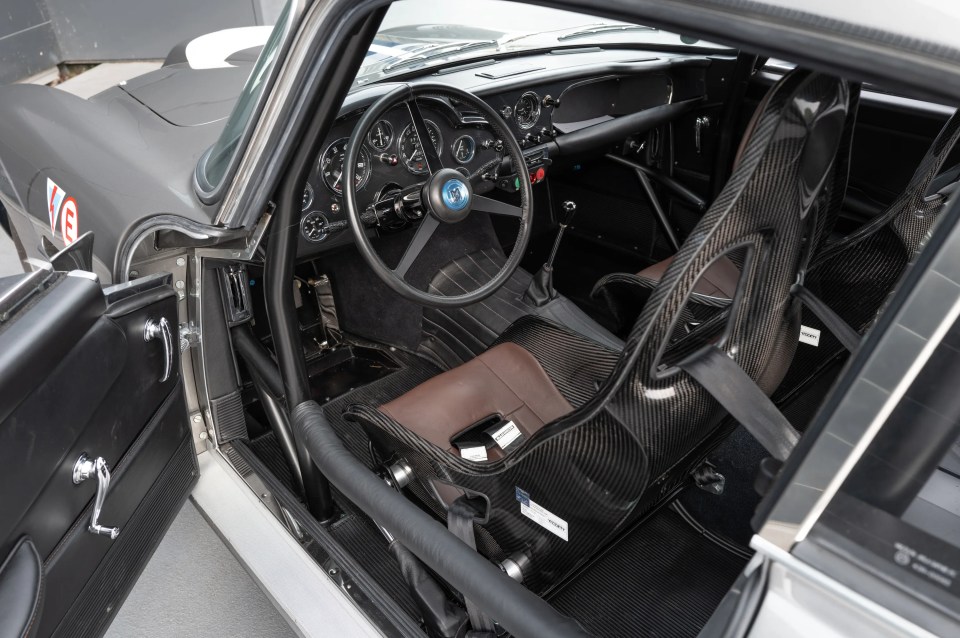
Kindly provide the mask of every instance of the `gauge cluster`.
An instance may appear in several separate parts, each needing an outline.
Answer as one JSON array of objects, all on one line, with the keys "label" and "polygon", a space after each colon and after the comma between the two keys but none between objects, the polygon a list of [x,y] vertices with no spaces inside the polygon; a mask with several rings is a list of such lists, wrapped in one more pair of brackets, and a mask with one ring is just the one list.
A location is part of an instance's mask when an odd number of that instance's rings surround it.
[{"label": "gauge cluster", "polygon": [[[425,157],[405,106],[399,104],[363,134],[355,171],[355,182],[359,205],[365,208],[377,202],[382,191],[387,188],[400,190],[422,182],[427,172]],[[351,241],[345,213],[343,209],[343,164],[350,143],[355,143],[354,130],[362,113],[356,110],[336,122],[304,190],[301,221],[301,252],[309,252]],[[474,114],[460,114],[455,103],[438,100],[425,101],[420,104],[430,141],[446,167],[456,169],[467,177],[483,174],[495,160],[503,157],[503,145],[483,119]],[[567,82],[540,85],[484,98],[502,117],[522,148],[538,145],[555,135],[552,118],[563,92],[571,83]]]},{"label": "gauge cluster", "polygon": [[[401,105],[389,112],[364,134],[355,169],[355,184],[360,205],[365,207],[378,201],[379,195],[387,186],[399,190],[422,182],[427,172],[426,159],[406,108]],[[311,251],[349,240],[349,233],[341,233],[348,227],[343,206],[343,165],[360,114],[354,113],[336,123],[304,189],[300,229],[302,251]],[[464,122],[449,104],[423,105],[424,116],[431,143],[447,167],[459,169],[468,178],[502,156],[502,148],[485,122],[470,121]]]}]

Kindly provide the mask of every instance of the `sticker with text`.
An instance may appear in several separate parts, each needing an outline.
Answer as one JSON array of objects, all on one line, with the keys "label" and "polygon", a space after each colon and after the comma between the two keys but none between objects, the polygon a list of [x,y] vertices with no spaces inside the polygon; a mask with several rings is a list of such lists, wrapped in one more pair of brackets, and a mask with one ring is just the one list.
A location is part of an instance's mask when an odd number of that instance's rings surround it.
[{"label": "sticker with text", "polygon": [[462,458],[472,461],[487,461],[488,457],[486,447],[482,446],[476,447],[465,447],[460,450]]},{"label": "sticker with text", "polygon": [[512,421],[508,421],[505,425],[492,433],[492,436],[501,449],[506,449],[522,435],[518,428]]},{"label": "sticker with text", "polygon": [[520,503],[521,514],[551,532],[565,541],[568,541],[568,523],[563,519],[550,512],[541,506],[532,501],[529,494],[517,486],[515,489],[516,500]]},{"label": "sticker with text", "polygon": [[51,231],[56,238],[59,229],[60,235],[65,244],[69,245],[77,240],[79,224],[77,201],[72,197],[68,197],[62,188],[51,179],[47,177],[47,199],[48,215]]},{"label": "sticker with text", "polygon": [[821,330],[801,325],[799,340],[800,342],[814,346],[818,346],[820,340]]}]

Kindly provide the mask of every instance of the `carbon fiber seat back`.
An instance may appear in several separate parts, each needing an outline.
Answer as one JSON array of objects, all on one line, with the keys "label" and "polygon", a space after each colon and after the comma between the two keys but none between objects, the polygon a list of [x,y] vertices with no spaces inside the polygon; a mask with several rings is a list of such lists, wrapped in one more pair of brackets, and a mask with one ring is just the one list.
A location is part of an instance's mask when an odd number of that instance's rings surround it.
[{"label": "carbon fiber seat back", "polygon": [[[521,318],[501,336],[530,350],[575,410],[551,422],[500,460],[482,462],[468,461],[426,442],[372,406],[352,405],[344,416],[364,424],[377,447],[405,458],[416,471],[411,491],[442,518],[444,513],[429,484],[440,480],[484,495],[490,502],[490,517],[478,533],[478,550],[495,560],[521,550],[532,559],[524,581],[531,590],[541,593],[599,549],[618,530],[671,495],[705,453],[705,445],[724,415],[708,392],[674,364],[704,343],[718,343],[768,394],[776,387],[793,358],[799,332],[798,310],[788,291],[808,258],[814,204],[830,170],[847,115],[849,91],[844,81],[804,71],[793,71],[775,86],[737,170],[677,255],[618,354],[566,329],[536,317]],[[698,276],[715,258],[737,249],[746,251],[743,276],[726,322],[709,322],[679,342],[670,338]]]},{"label": "carbon fiber seat back", "polygon": [[[848,324],[863,335],[871,327],[906,270],[929,237],[945,206],[947,197],[943,194],[930,191],[948,156],[960,138],[960,111],[950,117],[919,164],[906,188],[882,213],[847,236],[826,245],[815,256],[807,274],[806,285]],[[834,365],[848,356],[846,350],[812,313],[803,311],[803,325],[822,331],[818,347],[802,345],[788,374],[773,398],[779,404],[787,404],[801,395],[807,386],[815,381],[826,367]],[[794,423],[799,429],[806,423]]]}]

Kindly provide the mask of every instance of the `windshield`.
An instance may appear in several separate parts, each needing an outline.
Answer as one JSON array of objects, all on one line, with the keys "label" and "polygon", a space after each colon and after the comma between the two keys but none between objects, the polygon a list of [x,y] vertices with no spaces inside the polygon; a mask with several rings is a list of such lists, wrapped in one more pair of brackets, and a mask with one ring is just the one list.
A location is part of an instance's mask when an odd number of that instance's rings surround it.
[{"label": "windshield", "polygon": [[[594,17],[589,15],[500,0],[400,0],[391,4],[358,72],[354,85],[363,85],[415,71],[457,62],[474,62],[481,64],[498,54],[565,48],[615,47],[619,46],[720,49],[725,47],[650,27]],[[293,0],[288,0],[262,50],[219,139],[200,161],[197,173],[200,190],[209,197],[222,182],[249,127],[295,15]]]},{"label": "windshield", "polygon": [[594,17],[589,15],[500,0],[401,0],[391,5],[357,76],[356,84],[360,85],[419,69],[460,61],[478,60],[505,53],[565,47],[587,47],[624,45],[717,48],[723,47],[650,27]]},{"label": "windshield", "polygon": [[266,41],[218,140],[202,159],[197,174],[201,189],[208,193],[216,189],[222,181],[258,104],[277,59],[282,44],[293,22],[292,0],[287,0],[283,9],[277,18],[277,22]]}]

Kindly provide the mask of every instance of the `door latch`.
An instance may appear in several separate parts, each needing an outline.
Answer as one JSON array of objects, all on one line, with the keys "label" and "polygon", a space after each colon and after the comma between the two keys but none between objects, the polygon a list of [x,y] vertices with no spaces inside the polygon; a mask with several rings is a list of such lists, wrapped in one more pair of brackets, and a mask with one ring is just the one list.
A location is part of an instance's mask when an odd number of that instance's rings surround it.
[{"label": "door latch", "polygon": [[705,129],[710,128],[712,122],[708,116],[698,116],[695,121],[695,139],[696,153],[701,155],[702,149],[702,131]]},{"label": "door latch", "polygon": [[148,342],[157,338],[161,338],[164,350],[164,372],[159,380],[161,384],[169,379],[172,371],[174,358],[174,350],[173,337],[169,322],[166,317],[162,317],[158,320],[148,319],[144,326],[144,341]]},{"label": "door latch", "polygon": [[99,524],[99,519],[110,484],[111,476],[106,461],[101,457],[91,460],[83,453],[74,466],[72,475],[73,483],[78,485],[95,475],[97,479],[98,485],[88,531],[94,534],[108,536],[112,539],[116,539],[120,532],[119,527],[104,527]]}]

